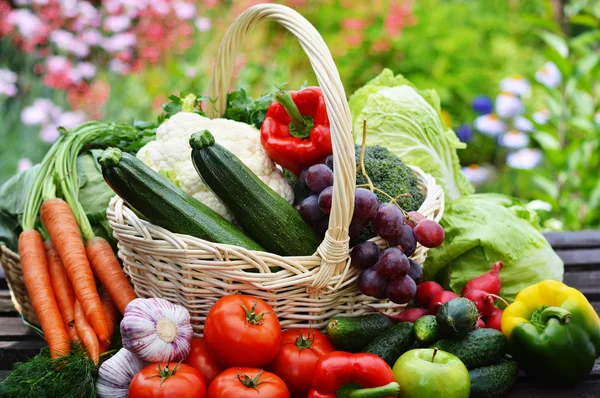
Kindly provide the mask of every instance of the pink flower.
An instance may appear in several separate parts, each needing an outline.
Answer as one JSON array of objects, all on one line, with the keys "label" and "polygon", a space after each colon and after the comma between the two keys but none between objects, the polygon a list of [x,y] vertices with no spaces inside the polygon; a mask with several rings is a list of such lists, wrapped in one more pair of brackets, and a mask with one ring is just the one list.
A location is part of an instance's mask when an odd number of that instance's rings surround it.
[{"label": "pink flower", "polygon": [[17,92],[17,88],[16,84],[17,80],[17,74],[14,72],[6,68],[0,68],[0,96],[4,95],[10,97],[14,96]]},{"label": "pink flower", "polygon": [[160,15],[167,15],[170,11],[169,3],[163,0],[152,0],[154,1],[150,2],[150,6],[154,11]]},{"label": "pink flower", "polygon": [[21,158],[18,162],[17,169],[18,172],[22,172],[33,167],[33,165],[32,161],[28,158],[24,157],[25,158]]},{"label": "pink flower", "polygon": [[118,15],[116,16],[109,16],[104,19],[103,25],[105,29],[111,32],[120,32],[125,30],[129,28],[131,24],[131,20],[128,16],[122,15]]},{"label": "pink flower", "polygon": [[91,79],[96,75],[96,66],[93,64],[89,62],[80,62],[75,67],[77,71],[82,78],[90,80]]},{"label": "pink flower", "polygon": [[42,141],[48,144],[51,144],[58,138],[59,134],[58,130],[58,126],[53,124],[50,124],[43,127],[40,132],[40,137]]},{"label": "pink flower", "polygon": [[83,123],[86,119],[85,114],[80,111],[75,111],[73,112],[64,112],[57,118],[56,123],[57,125],[65,128],[66,129],[70,129],[75,127]]},{"label": "pink flower", "polygon": [[62,73],[69,69],[70,69],[70,64],[68,60],[63,56],[50,56],[46,58],[46,65],[48,72],[53,73]]},{"label": "pink flower", "polygon": [[136,43],[136,37],[133,33],[128,32],[124,33],[119,33],[107,38],[104,38],[102,45],[106,52],[112,53],[117,52],[133,47]]},{"label": "pink flower", "polygon": [[31,126],[36,125],[40,125],[44,124],[51,119],[54,106],[51,100],[47,99],[38,98],[29,106],[22,109],[20,117],[23,124]]},{"label": "pink flower", "polygon": [[91,46],[95,46],[100,45],[103,39],[103,37],[101,33],[97,30],[93,29],[87,29],[80,34],[80,39],[85,43]]},{"label": "pink flower", "polygon": [[130,71],[130,66],[126,64],[118,59],[112,59],[109,64],[109,66],[110,70],[119,75],[125,75],[129,73]]},{"label": "pink flower", "polygon": [[359,47],[363,40],[363,33],[361,32],[353,32],[351,33],[346,35],[345,37],[345,41],[352,47]]},{"label": "pink flower", "polygon": [[16,27],[19,32],[24,39],[31,39],[38,34],[44,23],[34,14],[30,10],[26,9],[18,9],[11,11],[8,15],[8,23]]},{"label": "pink flower", "polygon": [[202,16],[199,17],[195,19],[195,25],[199,31],[204,32],[210,30],[211,26],[211,21],[208,17]]},{"label": "pink flower", "polygon": [[173,8],[176,16],[180,19],[184,20],[188,20],[194,18],[196,11],[195,5],[191,3],[183,2],[179,2],[174,4]]},{"label": "pink flower", "polygon": [[208,8],[213,8],[219,5],[220,0],[204,0],[204,6]]},{"label": "pink flower", "polygon": [[350,19],[346,19],[342,21],[342,27],[345,29],[354,30],[358,30],[363,29],[366,25],[366,21],[356,18],[352,18]]}]

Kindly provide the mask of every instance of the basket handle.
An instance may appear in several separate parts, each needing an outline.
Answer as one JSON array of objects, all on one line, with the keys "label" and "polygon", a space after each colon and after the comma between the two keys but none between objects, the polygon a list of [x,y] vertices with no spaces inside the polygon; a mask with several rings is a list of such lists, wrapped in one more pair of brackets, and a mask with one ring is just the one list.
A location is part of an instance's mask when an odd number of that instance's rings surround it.
[{"label": "basket handle", "polygon": [[335,166],[332,205],[328,230],[323,242],[319,247],[318,252],[322,259],[321,267],[313,283],[313,288],[319,289],[331,283],[330,277],[345,272],[349,250],[349,240],[348,231],[354,208],[354,196],[356,176],[355,149],[352,134],[352,125],[351,116],[343,85],[330,52],[323,39],[314,27],[297,12],[285,6],[274,4],[260,4],[251,7],[239,16],[228,29],[219,47],[210,86],[210,97],[217,100],[213,103],[208,101],[206,108],[206,115],[211,118],[219,117],[225,110],[227,93],[230,86],[235,58],[247,34],[256,25],[264,21],[275,21],[284,27],[296,37],[309,59],[324,97],[329,120]]}]

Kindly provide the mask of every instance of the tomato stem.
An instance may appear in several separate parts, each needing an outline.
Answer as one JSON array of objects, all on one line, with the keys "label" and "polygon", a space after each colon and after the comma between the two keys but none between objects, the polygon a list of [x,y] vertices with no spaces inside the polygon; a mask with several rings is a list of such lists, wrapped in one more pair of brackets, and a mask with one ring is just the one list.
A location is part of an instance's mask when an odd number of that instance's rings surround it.
[{"label": "tomato stem", "polygon": [[257,387],[261,384],[265,382],[266,381],[259,381],[259,378],[262,376],[263,372],[262,370],[253,378],[247,375],[242,375],[238,373],[237,375],[238,379],[245,387],[250,388],[257,389]]},{"label": "tomato stem", "polygon": [[244,304],[240,304],[244,310],[246,314],[246,321],[254,325],[261,325],[264,321],[263,317],[266,315],[271,314],[271,312],[265,312],[258,314],[255,312],[255,308],[257,304],[256,300],[250,310]]},{"label": "tomato stem", "polygon": [[300,330],[299,332],[299,336],[296,338],[295,343],[297,347],[301,350],[305,349],[310,348],[314,342],[314,332],[311,337],[311,335],[310,331],[308,332],[307,337],[304,337],[304,336]]},{"label": "tomato stem", "polygon": [[150,375],[145,378],[147,379],[155,377],[161,377],[161,380],[160,385],[162,386],[163,382],[170,377],[175,375],[179,366],[181,362],[179,362],[173,369],[169,369],[169,364],[165,365],[165,367],[161,369],[160,363],[156,365],[158,365],[158,373],[156,374]]}]

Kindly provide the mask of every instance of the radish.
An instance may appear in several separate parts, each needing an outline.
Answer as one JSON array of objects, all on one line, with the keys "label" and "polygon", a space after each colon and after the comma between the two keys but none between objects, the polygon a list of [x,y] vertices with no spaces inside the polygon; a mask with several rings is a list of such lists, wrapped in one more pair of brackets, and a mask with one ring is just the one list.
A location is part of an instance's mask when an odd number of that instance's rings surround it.
[{"label": "radish", "polygon": [[458,297],[454,292],[448,291],[441,291],[432,298],[429,304],[428,310],[431,315],[436,315],[443,304],[449,301]]},{"label": "radish", "polygon": [[461,294],[464,298],[467,291],[472,290],[481,290],[488,293],[496,295],[500,295],[501,285],[501,281],[499,275],[500,270],[503,268],[504,264],[502,261],[497,261],[493,264],[493,268],[488,272],[470,280],[464,287]]},{"label": "radish", "polygon": [[479,329],[486,328],[486,324],[484,322],[480,317],[477,321],[476,328],[477,329]]},{"label": "radish", "polygon": [[417,286],[415,298],[423,307],[428,307],[432,298],[436,295],[444,290],[442,286],[436,282],[430,281],[426,281]]},{"label": "radish", "polygon": [[494,308],[492,314],[487,318],[486,319],[486,325],[488,328],[492,328],[501,331],[501,320],[503,312],[503,310],[499,308]]},{"label": "radish", "polygon": [[408,308],[398,315],[394,317],[394,320],[397,320],[401,322],[409,322],[414,323],[418,319],[425,315],[428,315],[428,310],[424,308]]},{"label": "radish", "polygon": [[482,290],[473,289],[468,291],[462,296],[473,302],[482,317],[487,317],[491,315],[494,308],[495,301],[494,300],[494,296]]}]

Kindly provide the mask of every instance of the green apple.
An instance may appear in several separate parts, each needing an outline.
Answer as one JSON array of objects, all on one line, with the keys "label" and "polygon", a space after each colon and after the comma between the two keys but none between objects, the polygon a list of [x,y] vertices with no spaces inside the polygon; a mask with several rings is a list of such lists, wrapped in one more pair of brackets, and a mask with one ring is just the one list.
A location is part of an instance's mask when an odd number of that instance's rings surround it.
[{"label": "green apple", "polygon": [[452,354],[436,349],[414,349],[403,354],[395,363],[393,369],[396,381],[400,384],[400,398],[432,398],[436,397],[453,398],[468,398],[470,394],[470,377],[467,369],[460,359]]}]

